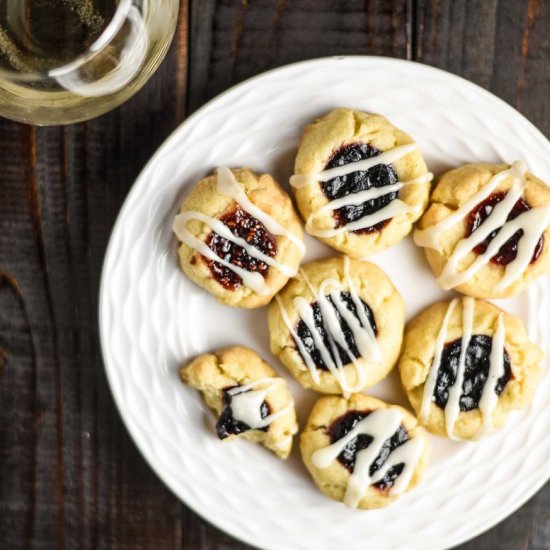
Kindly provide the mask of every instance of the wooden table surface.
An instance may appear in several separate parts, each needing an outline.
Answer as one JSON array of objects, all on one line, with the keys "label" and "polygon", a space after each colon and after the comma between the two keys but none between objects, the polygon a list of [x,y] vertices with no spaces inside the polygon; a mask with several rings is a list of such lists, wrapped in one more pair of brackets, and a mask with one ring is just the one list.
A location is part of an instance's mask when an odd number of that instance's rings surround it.
[{"label": "wooden table surface", "polygon": [[[0,119],[0,456],[0,548],[129,548],[133,549],[208,548],[240,549],[247,547],[209,525],[173,496],[145,463],[124,428],[107,386],[98,341],[98,284],[106,245],[118,212],[132,184],[149,157],[177,125],[202,104],[235,83],[273,67],[303,59],[340,54],[369,54],[407,58],[440,67],[478,83],[517,108],[548,136],[550,132],[550,2],[539,0],[217,0],[183,0],[178,31],[166,60],[147,86],[121,108],[90,122],[67,127],[35,128]],[[550,549],[550,484],[511,517],[461,549]]]}]

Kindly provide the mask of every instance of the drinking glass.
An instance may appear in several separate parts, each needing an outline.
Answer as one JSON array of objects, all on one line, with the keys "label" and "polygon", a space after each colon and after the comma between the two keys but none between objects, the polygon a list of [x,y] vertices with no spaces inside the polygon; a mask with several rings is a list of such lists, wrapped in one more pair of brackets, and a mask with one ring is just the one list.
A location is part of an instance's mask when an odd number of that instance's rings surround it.
[{"label": "drinking glass", "polygon": [[174,34],[179,10],[179,0],[0,0],[0,115],[23,122],[42,125],[67,124],[89,119],[102,114],[119,105],[138,91],[148,80],[164,58]]}]

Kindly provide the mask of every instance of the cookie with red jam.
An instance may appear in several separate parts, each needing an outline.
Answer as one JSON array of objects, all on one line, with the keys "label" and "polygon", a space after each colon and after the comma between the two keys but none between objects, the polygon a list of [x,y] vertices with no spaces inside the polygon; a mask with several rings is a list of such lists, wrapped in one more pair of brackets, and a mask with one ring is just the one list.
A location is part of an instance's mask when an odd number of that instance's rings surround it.
[{"label": "cookie with red jam", "polygon": [[180,244],[178,250],[181,268],[191,280],[211,293],[221,302],[228,305],[245,308],[254,308],[267,304],[296,272],[305,251],[302,229],[289,197],[269,174],[258,175],[247,169],[231,170],[227,168],[219,168],[216,173],[201,180],[184,201],[180,212],[174,219],[173,230]]},{"label": "cookie with red jam", "polygon": [[415,244],[424,247],[427,260],[440,286],[446,290],[453,289],[475,298],[500,298],[512,296],[522,291],[534,280],[550,270],[550,187],[528,172],[525,162],[517,161],[512,164],[468,164],[447,172],[441,176],[431,196],[431,204],[421,219],[414,235]]}]

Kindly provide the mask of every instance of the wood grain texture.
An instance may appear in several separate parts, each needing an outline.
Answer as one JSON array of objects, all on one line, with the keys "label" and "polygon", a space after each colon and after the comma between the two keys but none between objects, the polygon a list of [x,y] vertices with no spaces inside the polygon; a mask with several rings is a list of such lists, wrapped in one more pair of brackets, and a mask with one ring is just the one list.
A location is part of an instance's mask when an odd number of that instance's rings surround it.
[{"label": "wood grain texture", "polygon": [[99,348],[97,322],[98,285],[106,244],[117,213],[133,181],[149,157],[185,115],[187,67],[187,8],[183,3],[178,34],[165,63],[144,89],[121,108],[92,122],[64,128],[34,128],[0,120],[0,161],[3,168],[0,183],[0,352],[3,364],[0,376],[0,548],[181,548],[184,518],[180,503],[159,481],[142,459],[126,432],[115,409],[104,375]]},{"label": "wood grain texture", "polygon": [[378,0],[255,0],[192,1],[188,108],[192,111],[231,85],[271,68],[298,61],[322,56],[369,53],[399,57],[410,57],[412,2]]},{"label": "wood grain texture", "polygon": [[[546,95],[550,81],[550,4],[541,0],[194,0],[184,1],[176,39],[163,65],[145,88],[121,108],[94,121],[65,128],[32,128],[0,119],[0,351],[0,548],[242,549],[247,547],[214,528],[180,503],[152,473],[129,438],[116,411],[103,373],[98,340],[97,315],[98,288],[102,262],[111,227],[134,179],[153,152],[183,118],[229,86],[273,67],[309,58],[342,54],[371,54],[407,58],[438,66],[477,82],[520,110],[549,136],[550,108]],[[550,486],[546,487],[510,518],[482,536],[462,546],[462,550],[550,549]]]}]

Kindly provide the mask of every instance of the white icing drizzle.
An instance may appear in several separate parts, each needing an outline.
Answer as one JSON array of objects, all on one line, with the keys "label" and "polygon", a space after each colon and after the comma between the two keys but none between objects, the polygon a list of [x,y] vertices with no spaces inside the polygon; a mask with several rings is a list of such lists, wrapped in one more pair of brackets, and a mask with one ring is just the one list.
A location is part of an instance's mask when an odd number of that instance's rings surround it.
[{"label": "white icing drizzle", "polygon": [[[313,310],[308,301],[301,297],[297,297],[294,301],[295,307],[297,308],[299,316],[306,326],[311,334],[316,348],[319,350],[322,360],[329,370],[337,379],[343,390],[349,393],[355,390],[359,391],[359,387],[350,388],[348,385],[344,375],[339,354],[336,354],[334,361],[329,350],[325,344],[322,335],[315,325]],[[328,340],[331,347],[331,352],[335,347],[333,339],[329,336]],[[329,329],[326,326],[326,321],[323,319],[327,333]]]},{"label": "white icing drizzle", "polygon": [[393,148],[384,152],[377,156],[325,170],[317,174],[305,175],[293,175],[290,179],[291,187],[300,188],[314,183],[317,181],[326,182],[333,178],[340,177],[359,171],[366,171],[380,164],[389,164],[405,156],[418,148],[417,144],[413,143]]},{"label": "white icing drizzle", "polygon": [[[269,377],[253,381],[244,385],[238,386],[227,391],[231,397],[231,401],[230,405],[233,418],[246,424],[252,429],[259,429],[267,427],[275,420],[289,413],[292,408],[292,404],[290,403],[282,409],[264,418],[261,417],[261,406],[267,395],[284,381],[280,378]],[[264,388],[253,390],[256,386],[265,386]]]},{"label": "white icing drizzle", "polygon": [[300,364],[300,369],[305,370],[308,368],[315,383],[319,383],[320,379],[315,365],[311,357],[308,353],[300,338],[298,336],[291,322],[287,312],[282,303],[280,296],[276,294],[275,298],[279,307],[283,320],[293,339],[298,347],[301,355],[305,360],[307,367]]},{"label": "white icing drizzle", "polygon": [[437,375],[440,367],[443,350],[447,336],[448,324],[455,308],[459,300],[455,298],[450,303],[448,307],[442,324],[435,343],[434,358],[424,386],[423,397],[419,417],[420,421],[425,423],[427,421],[437,379]]},{"label": "white icing drizzle", "polygon": [[525,272],[531,261],[539,239],[550,223],[550,206],[534,208],[521,214],[516,218],[506,224],[505,228],[499,232],[498,238],[509,226],[508,234],[510,237],[515,233],[514,229],[523,229],[524,233],[519,241],[516,258],[506,266],[504,275],[494,288],[498,291],[502,291],[507,288]]},{"label": "white icing drizzle", "polygon": [[311,220],[329,212],[333,211],[345,206],[356,205],[360,205],[369,200],[372,200],[388,194],[400,191],[404,186],[430,182],[433,176],[430,172],[414,179],[404,182],[400,182],[382,187],[374,187],[352,194],[334,200],[321,207],[309,217]]},{"label": "white icing drizzle", "polygon": [[[344,270],[345,286],[333,279],[323,279],[317,291],[312,285],[304,270],[299,270],[314,297],[312,303],[300,296],[295,297],[293,301],[299,316],[310,332],[315,345],[329,371],[335,376],[345,395],[361,390],[364,385],[365,371],[350,349],[336,314],[336,309],[348,325],[360,355],[365,361],[374,363],[380,361],[381,355],[374,332],[365,313],[363,304],[358,296],[349,273],[349,258],[344,257]],[[306,349],[291,323],[288,313],[284,307],[281,299],[277,296],[276,298],[283,320],[293,339],[315,383],[320,383],[318,370],[311,356]],[[355,385],[349,386],[336,344],[346,352],[355,367],[357,380]],[[324,329],[328,337],[330,350],[324,342],[323,335],[315,324],[313,305],[314,301],[318,304],[322,317]],[[359,321],[340,297],[340,291],[349,291],[355,306]],[[329,295],[334,303],[328,300]]]},{"label": "white icing drizzle", "polygon": [[[489,372],[482,391],[479,407],[482,418],[482,424],[476,436],[478,438],[492,431],[492,414],[498,402],[498,396],[495,391],[497,383],[504,373],[504,352],[505,334],[502,314],[499,314],[495,331],[492,340]],[[460,411],[460,399],[463,387],[466,355],[471,338],[474,324],[475,300],[465,296],[462,300],[462,330],[461,349],[455,382],[449,389],[448,399],[444,411],[447,436],[452,439],[459,439],[454,434],[454,427]],[[437,375],[441,365],[441,359],[447,335],[449,321],[458,302],[456,297],[449,304],[436,340],[433,360],[424,386],[423,397],[419,414],[419,419],[422,423],[427,421],[437,379]]]},{"label": "white icing drizzle", "polygon": [[[434,174],[426,173],[414,179],[378,188],[374,187],[333,200],[313,212],[306,221],[306,231],[313,236],[328,238],[350,231],[354,231],[367,228],[400,214],[412,212],[416,213],[422,208],[418,205],[412,206],[399,199],[395,199],[383,208],[373,213],[338,228],[319,229],[314,226],[314,221],[318,218],[343,207],[356,205],[399,191],[404,187],[409,185],[427,183],[432,180]],[[322,171],[318,174],[308,175],[293,175],[290,179],[290,184],[298,189],[319,181],[324,182],[336,177],[344,176],[357,171],[364,171],[381,164],[389,164],[405,156],[418,148],[418,144],[410,144],[399,146],[384,152],[377,156]]]},{"label": "white icing drizzle", "polygon": [[464,297],[462,302],[463,310],[463,319],[461,349],[455,382],[449,389],[448,398],[445,408],[445,415],[446,429],[448,437],[452,439],[457,439],[454,435],[454,426],[460,412],[460,397],[462,393],[462,389],[464,377],[466,356],[468,348],[472,335],[474,316],[475,300],[469,297]]},{"label": "white icing drizzle", "polygon": [[[463,221],[476,206],[486,200],[494,191],[500,182],[507,178],[513,178],[513,184],[503,200],[497,203],[487,218],[472,234],[458,242],[438,279],[439,283],[446,291],[468,281],[497,254],[501,246],[519,230],[523,230],[523,234],[518,243],[518,250],[515,259],[506,266],[503,276],[495,287],[495,291],[502,291],[509,287],[528,267],[540,237],[550,223],[550,206],[532,208],[508,222],[507,218],[515,204],[521,197],[526,186],[525,174],[528,169],[523,161],[515,161],[510,168],[502,171],[491,178],[488,183],[455,212],[429,228],[414,231],[414,241],[419,246],[434,249],[441,253],[441,236],[455,225]],[[458,271],[459,263],[493,232],[500,228],[499,232],[491,241],[485,252],[477,257],[464,271]]]},{"label": "white icing drizzle", "polygon": [[[350,259],[347,255],[343,257],[344,269],[344,276],[348,290],[351,296],[355,306],[364,331],[356,340],[357,346],[359,350],[364,349],[361,353],[362,356],[371,358],[371,360],[377,362],[383,358],[373,330],[366,314],[361,300],[356,290],[350,274]],[[345,320],[349,323],[347,317],[344,317]]]},{"label": "white icing drizzle", "polygon": [[242,209],[262,223],[270,233],[287,238],[295,245],[303,256],[305,253],[305,245],[301,239],[283,226],[276,220],[250,201],[246,194],[237,181],[229,168],[223,167],[217,169],[217,192],[233,199],[240,205]]},{"label": "white icing drizzle", "polygon": [[396,448],[390,455],[391,461],[387,460],[379,470],[375,472],[372,478],[374,483],[381,481],[392,467],[402,463],[404,464],[404,468],[401,473],[396,479],[390,491],[391,496],[401,494],[407,490],[415,468],[414,468],[421,456],[424,446],[424,440],[421,438],[413,438],[408,440],[403,444]]},{"label": "white icing drizzle", "polygon": [[504,361],[504,356],[505,334],[503,319],[503,315],[499,314],[497,321],[497,327],[493,336],[492,341],[490,360],[490,366],[488,376],[484,386],[479,404],[479,408],[482,415],[482,425],[477,434],[478,438],[491,432],[493,428],[492,417],[493,412],[498,402],[498,396],[495,390],[499,379],[505,374]]},{"label": "white icing drizzle", "polygon": [[415,184],[419,184],[430,183],[433,179],[434,175],[430,172],[421,175],[415,178],[403,182],[399,182],[401,185],[406,186]]},{"label": "white icing drizzle", "polygon": [[312,461],[315,467],[322,469],[329,467],[348,444],[362,433],[374,438],[368,447],[357,452],[353,472],[349,479],[344,499],[345,506],[357,507],[361,499],[365,494],[369,486],[382,480],[391,468],[400,464],[404,465],[403,470],[397,478],[389,491],[391,495],[399,495],[407,489],[423,449],[424,442],[422,438],[412,438],[392,451],[380,469],[371,476],[369,473],[370,467],[380,453],[384,442],[393,436],[402,423],[402,415],[397,409],[389,408],[375,410],[362,420],[349,432],[343,437],[329,446],[319,449],[312,454]]},{"label": "white icing drizzle", "polygon": [[[191,234],[186,227],[187,222],[192,219],[198,219],[204,215],[199,212],[195,211],[187,211],[177,215],[174,221],[172,229],[180,241],[197,250],[200,254],[208,259],[219,263],[232,271],[242,279],[244,285],[253,290],[256,294],[263,295],[268,294],[269,290],[262,275],[257,272],[250,272],[223,259],[207,246],[205,242]],[[226,227],[223,223],[216,219],[205,216],[209,220],[208,227],[217,226],[217,222]],[[236,244],[243,240],[233,235],[230,240]],[[252,252],[255,248],[247,244],[246,250]]]},{"label": "white icing drizzle", "polygon": [[272,444],[273,447],[277,449],[285,448],[285,447],[289,446],[292,441],[292,435],[290,435],[279,441]]},{"label": "white icing drizzle", "polygon": [[[256,293],[262,295],[268,294],[269,290],[262,275],[256,272],[250,272],[225,260],[208,247],[204,242],[193,235],[187,228],[187,223],[191,220],[199,220],[223,238],[243,248],[249,256],[255,258],[280,271],[288,277],[296,275],[296,268],[278,262],[251,245],[244,239],[234,235],[226,225],[218,219],[203,214],[194,210],[179,213],[175,218],[172,228],[178,239],[210,260],[219,263],[239,276],[245,286],[251,289]],[[302,257],[305,252],[305,246],[301,239],[285,228],[273,218],[251,202],[235,178],[230,169],[221,167],[217,171],[217,192],[234,200],[243,210],[263,224],[270,233],[287,238],[298,248]]]},{"label": "white icing drizzle", "polygon": [[244,248],[248,255],[260,260],[265,263],[276,268],[289,277],[296,275],[296,269],[290,267],[275,261],[272,257],[268,256],[250,244],[244,239],[233,234],[227,226],[218,219],[210,217],[196,211],[188,211],[177,216],[178,224],[177,228],[181,233],[181,224],[185,225],[191,219],[199,220],[209,227],[219,235],[225,239],[230,241]]},{"label": "white icing drizzle", "polygon": [[500,172],[491,178],[487,184],[483,187],[461,207],[451,215],[443,219],[435,225],[424,229],[415,231],[414,240],[420,246],[432,248],[441,252],[440,238],[442,234],[456,224],[463,220],[469,213],[472,210],[491,195],[500,182],[509,177],[513,177],[515,181],[521,176],[525,170],[525,164],[521,161],[515,161],[509,169]]},{"label": "white icing drizzle", "polygon": [[324,229],[319,229],[313,226],[313,217],[317,216],[316,212],[309,216],[305,226],[307,232],[313,236],[327,238],[336,236],[346,232],[355,231],[371,227],[379,223],[403,213],[417,213],[422,209],[421,205],[412,206],[398,199],[394,199],[384,207],[371,214],[366,215],[359,219],[337,228]]}]

